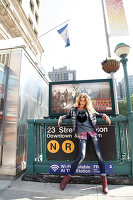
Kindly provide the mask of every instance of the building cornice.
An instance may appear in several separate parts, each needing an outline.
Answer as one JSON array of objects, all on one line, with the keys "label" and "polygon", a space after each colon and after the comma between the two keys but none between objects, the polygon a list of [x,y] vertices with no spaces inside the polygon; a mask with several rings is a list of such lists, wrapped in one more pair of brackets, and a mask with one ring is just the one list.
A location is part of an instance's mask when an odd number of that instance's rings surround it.
[{"label": "building cornice", "polygon": [[[36,57],[39,52],[40,56],[41,56],[44,51],[38,39],[29,23],[25,14],[23,10],[17,1],[18,0],[10,0],[12,1],[6,0],[1,0],[0,10],[2,15],[0,16],[1,20],[1,22],[3,25],[5,29],[9,34],[12,37],[22,37],[24,40],[26,44],[31,50]],[[19,16],[18,14],[19,12]]]}]

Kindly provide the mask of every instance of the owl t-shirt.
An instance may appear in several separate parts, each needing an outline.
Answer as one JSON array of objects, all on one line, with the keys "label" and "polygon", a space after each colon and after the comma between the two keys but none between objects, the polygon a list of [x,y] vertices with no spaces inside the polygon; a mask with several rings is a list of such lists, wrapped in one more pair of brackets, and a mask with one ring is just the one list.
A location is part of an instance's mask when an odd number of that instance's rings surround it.
[{"label": "owl t-shirt", "polygon": [[88,113],[86,109],[84,110],[78,110],[78,108],[76,112],[77,124],[77,132],[80,133],[86,133],[84,132],[88,133],[86,132],[94,131],[94,128],[93,128],[89,118]]}]

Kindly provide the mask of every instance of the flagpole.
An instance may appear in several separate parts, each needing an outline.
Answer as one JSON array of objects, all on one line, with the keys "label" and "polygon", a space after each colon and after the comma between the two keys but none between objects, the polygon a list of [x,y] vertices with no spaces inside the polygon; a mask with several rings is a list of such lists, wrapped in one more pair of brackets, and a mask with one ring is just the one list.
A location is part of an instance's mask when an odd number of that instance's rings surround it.
[{"label": "flagpole", "polygon": [[67,22],[71,20],[70,19],[62,23],[51,29],[43,34],[39,36],[38,35],[38,39],[43,36],[57,28]]},{"label": "flagpole", "polygon": [[[52,31],[65,23],[69,21],[70,21],[70,19],[60,24],[53,28],[41,35],[36,38],[38,39],[43,36],[50,32],[51,31]],[[29,46],[29,44],[33,43],[37,40],[33,40],[29,42],[28,42],[26,46],[25,44],[25,48]],[[39,63],[41,62],[39,61],[38,61]],[[37,60],[38,60],[38,59],[37,58]]]},{"label": "flagpole", "polygon": [[107,47],[108,57],[111,57],[110,45],[109,40],[109,36],[107,26],[106,18],[105,13],[104,4],[103,0],[101,0],[102,4],[103,17],[104,21],[105,34],[106,38]]},{"label": "flagpole", "polygon": [[[50,32],[51,31],[52,31],[65,23],[71,20],[69,19],[64,22],[56,26],[43,34],[37,37],[37,39],[38,39],[43,36]],[[33,43],[37,40],[33,40],[29,42],[25,45],[25,48],[29,46],[29,44]],[[37,62],[40,63],[40,61]],[[2,10],[2,12],[3,12],[3,11]],[[37,58],[37,60],[38,60],[38,59]]]},{"label": "flagpole", "polygon": [[[65,23],[69,21],[70,21],[70,19],[60,24],[46,32],[36,38],[38,39],[50,32],[54,30]],[[33,40],[29,42],[28,43],[25,47],[26,47],[30,46],[28,45],[35,42],[37,40]]]},{"label": "flagpole", "polygon": [[[107,26],[106,18],[104,5],[104,1],[102,0],[101,0],[102,6],[103,15],[104,23],[105,31],[106,41],[107,47],[108,57],[111,58],[111,52],[110,47],[109,36]],[[115,108],[116,114],[117,116],[119,114],[119,110],[118,106],[117,95],[116,85],[113,71],[111,74],[111,78],[113,83],[114,95]]]}]

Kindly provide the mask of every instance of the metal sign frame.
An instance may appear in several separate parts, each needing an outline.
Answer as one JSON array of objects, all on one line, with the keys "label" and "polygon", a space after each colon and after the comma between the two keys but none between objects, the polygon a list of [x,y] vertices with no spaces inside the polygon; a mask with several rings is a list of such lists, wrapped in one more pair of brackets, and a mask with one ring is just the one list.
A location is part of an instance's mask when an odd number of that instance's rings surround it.
[{"label": "metal sign frame", "polygon": [[83,92],[88,94],[91,98],[95,109],[99,112],[105,113],[109,115],[115,115],[116,113],[115,108],[114,97],[113,84],[112,79],[95,79],[93,80],[86,80],[72,81],[54,82],[50,82],[49,85],[49,116],[52,117],[57,117],[61,115],[66,114],[71,106],[74,104],[79,93]]}]

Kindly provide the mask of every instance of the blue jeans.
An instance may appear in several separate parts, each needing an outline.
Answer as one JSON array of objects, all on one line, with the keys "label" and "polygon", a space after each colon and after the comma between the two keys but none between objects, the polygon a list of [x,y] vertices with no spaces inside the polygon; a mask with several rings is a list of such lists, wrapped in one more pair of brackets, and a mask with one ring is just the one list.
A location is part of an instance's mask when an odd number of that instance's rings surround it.
[{"label": "blue jeans", "polygon": [[[79,153],[77,158],[76,159],[73,163],[70,170],[69,174],[71,175],[75,173],[76,169],[77,169],[79,164],[81,164],[81,163],[85,158],[86,152],[87,140],[83,139],[79,139]],[[88,139],[90,139],[93,145],[93,146],[95,153],[95,154],[97,158],[100,170],[101,175],[102,173],[106,173],[105,170],[105,166],[103,158],[101,152],[100,147],[99,140],[98,136],[92,137],[88,135]]]}]

